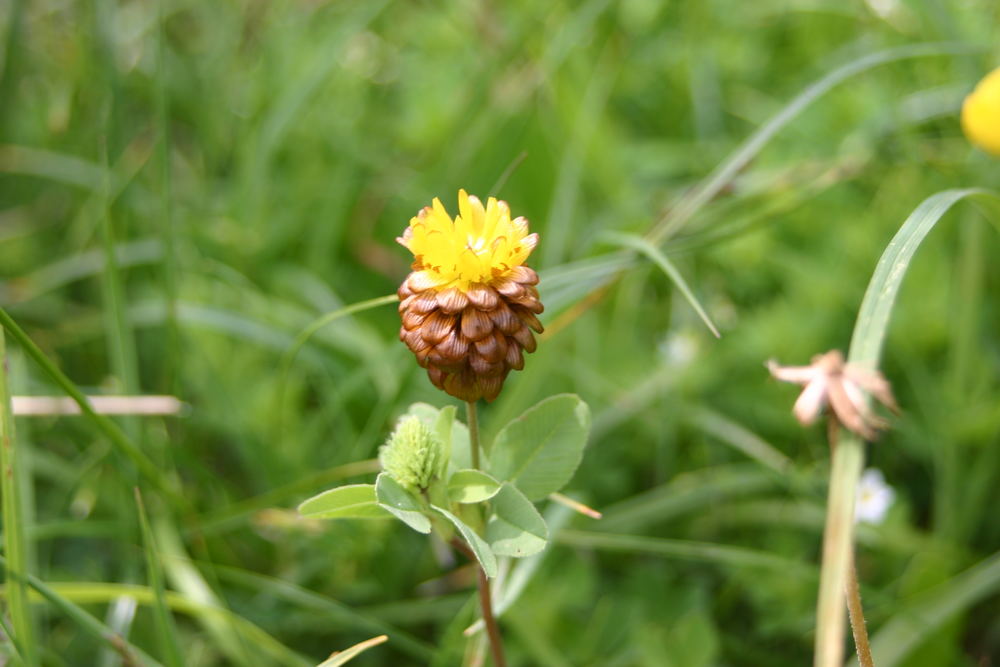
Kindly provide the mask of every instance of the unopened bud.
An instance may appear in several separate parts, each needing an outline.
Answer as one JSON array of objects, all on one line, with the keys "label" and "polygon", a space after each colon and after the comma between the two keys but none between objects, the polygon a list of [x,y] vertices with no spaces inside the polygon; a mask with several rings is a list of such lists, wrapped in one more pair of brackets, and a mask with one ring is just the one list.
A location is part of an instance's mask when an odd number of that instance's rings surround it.
[{"label": "unopened bud", "polygon": [[442,443],[435,433],[415,416],[407,416],[401,419],[385,444],[380,448],[379,457],[383,470],[401,485],[411,490],[418,491],[428,488],[433,481],[442,477],[448,462],[448,456]]}]

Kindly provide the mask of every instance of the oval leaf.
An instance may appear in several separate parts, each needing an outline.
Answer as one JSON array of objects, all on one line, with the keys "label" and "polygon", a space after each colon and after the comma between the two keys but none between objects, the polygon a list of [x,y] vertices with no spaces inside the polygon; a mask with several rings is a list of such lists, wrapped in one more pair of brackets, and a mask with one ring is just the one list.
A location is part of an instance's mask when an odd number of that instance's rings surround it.
[{"label": "oval leaf", "polygon": [[380,473],[376,481],[375,487],[377,502],[384,509],[418,532],[426,534],[431,533],[431,524],[429,519],[423,512],[423,508],[418,499],[403,487],[394,479],[386,473]]},{"label": "oval leaf", "polygon": [[475,555],[487,577],[492,578],[497,575],[497,563],[496,558],[489,545],[470,527],[453,514],[446,510],[435,505],[430,506],[449,520],[458,530]]},{"label": "oval leaf", "polygon": [[339,518],[389,518],[389,514],[377,504],[375,488],[374,484],[359,484],[344,486],[328,490],[309,499],[300,504],[298,508],[299,513],[304,517],[334,519]]},{"label": "oval leaf", "polygon": [[532,501],[540,500],[561,489],[570,479],[581,461],[590,427],[590,414],[588,406],[577,395],[563,394],[545,399],[505,426],[497,436],[491,451],[491,472],[499,479],[512,482]]},{"label": "oval leaf", "polygon": [[497,494],[501,487],[501,483],[489,475],[476,469],[466,469],[455,472],[450,478],[448,484],[448,496],[454,502],[466,504],[482,502],[491,498]]},{"label": "oval leaf", "polygon": [[496,555],[518,557],[527,557],[542,551],[546,545],[548,537],[548,530],[544,520],[530,500],[512,484],[505,483],[491,502],[493,511],[487,524],[486,537],[491,549]]}]

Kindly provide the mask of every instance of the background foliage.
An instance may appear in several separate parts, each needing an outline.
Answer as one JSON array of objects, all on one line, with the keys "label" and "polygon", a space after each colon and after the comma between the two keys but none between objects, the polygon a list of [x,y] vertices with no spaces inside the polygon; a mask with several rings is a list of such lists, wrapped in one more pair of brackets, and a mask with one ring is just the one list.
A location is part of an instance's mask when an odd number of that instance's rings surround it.
[{"label": "background foliage", "polygon": [[[473,618],[470,569],[443,572],[426,539],[395,524],[298,521],[289,508],[333,483],[372,482],[374,453],[396,418],[412,401],[446,404],[395,337],[399,322],[391,305],[343,319],[321,330],[297,356],[283,387],[279,362],[300,329],[327,311],[392,292],[407,270],[407,253],[393,242],[413,213],[437,195],[452,209],[457,188],[502,196],[543,235],[532,265],[541,270],[548,336],[481,419],[488,435],[546,395],[577,392],[594,410],[593,439],[568,493],[606,511],[601,522],[574,515],[502,623],[513,662],[528,665],[800,665],[809,661],[827,456],[822,430],[799,428],[788,413],[795,390],[767,380],[763,360],[799,363],[828,348],[845,348],[865,285],[885,244],[914,206],[938,189],[996,184],[999,165],[969,148],[958,127],[957,108],[976,80],[996,63],[1000,6],[987,0],[691,2],[256,2],[0,2],[0,302],[71,379],[90,392],[175,393],[191,406],[183,418],[120,421],[167,478],[180,480],[184,501],[159,494],[88,420],[74,418],[19,420],[31,569],[63,599],[77,603],[165,662],[171,633],[154,615],[156,563],[161,562],[183,664],[304,664],[385,630],[392,640],[357,659],[357,664],[456,664],[465,647],[461,631]],[[1000,473],[996,272],[997,239],[972,206],[964,204],[921,252],[902,291],[884,359],[905,414],[868,454],[898,492],[887,523],[860,531],[859,567],[873,631],[924,603],[939,609],[960,590],[954,575],[1000,551]],[[783,129],[736,179],[663,247],[723,331],[716,342],[654,264],[634,258],[608,283],[609,231],[644,234],[742,141],[808,85],[839,66],[888,47],[946,41],[939,54],[888,63],[847,79]],[[910,632],[923,638],[898,665],[982,665],[1000,655],[1000,575],[978,579],[956,614]],[[120,664],[122,658],[52,604],[35,606],[44,661],[52,665]],[[22,395],[59,393],[47,378],[13,346],[13,389]],[[142,488],[151,524],[144,535],[133,491]]]}]

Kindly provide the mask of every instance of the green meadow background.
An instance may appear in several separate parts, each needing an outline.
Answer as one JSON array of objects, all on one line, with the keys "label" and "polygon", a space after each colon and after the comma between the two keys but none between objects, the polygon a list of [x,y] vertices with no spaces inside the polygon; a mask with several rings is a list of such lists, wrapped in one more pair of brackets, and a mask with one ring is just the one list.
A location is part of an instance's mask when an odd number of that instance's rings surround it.
[{"label": "green meadow background", "polygon": [[[398,317],[392,305],[357,313],[319,330],[293,358],[288,352],[298,332],[326,312],[393,292],[408,270],[408,253],[394,242],[413,214],[437,195],[454,212],[457,189],[500,196],[542,236],[530,263],[541,272],[547,336],[480,418],[487,437],[545,395],[575,391],[591,405],[595,424],[584,462],[565,493],[605,512],[602,521],[543,507],[559,530],[501,624],[512,665],[689,667],[810,664],[829,451],[822,426],[802,429],[789,413],[797,390],[769,379],[763,362],[801,363],[830,348],[845,349],[866,284],[883,249],[908,214],[925,198],[948,187],[997,186],[1000,162],[969,147],[958,122],[961,99],[1000,59],[1000,6],[994,0],[530,1],[3,0],[0,11],[0,304],[56,366],[86,393],[174,394],[188,405],[181,417],[115,418],[125,436],[156,465],[140,472],[108,425],[85,417],[18,418],[20,525],[28,567],[49,597],[31,597],[35,647],[43,665],[146,665],[139,651],[167,665],[310,665],[363,639],[386,632],[391,640],[356,659],[358,665],[461,665],[475,609],[473,571],[397,522],[305,522],[293,510],[301,500],[335,484],[372,481],[377,448],[409,403],[455,403],[434,389],[397,337]],[[1000,665],[1000,328],[997,216],[964,203],[948,214],[917,255],[895,310],[883,364],[904,412],[867,455],[895,490],[896,501],[883,525],[859,527],[858,568],[879,664],[924,667]],[[655,238],[723,333],[716,341],[657,265],[618,246],[608,232],[647,236]],[[11,387],[15,394],[61,395],[51,375],[7,335]],[[779,121],[728,172],[712,172],[775,116]]]}]

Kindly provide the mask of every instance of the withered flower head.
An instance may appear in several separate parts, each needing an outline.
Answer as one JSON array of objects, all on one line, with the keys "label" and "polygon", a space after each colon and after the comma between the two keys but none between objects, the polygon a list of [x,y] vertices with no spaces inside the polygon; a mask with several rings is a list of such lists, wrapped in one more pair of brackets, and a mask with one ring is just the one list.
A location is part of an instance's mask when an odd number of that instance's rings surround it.
[{"label": "withered flower head", "polygon": [[398,242],[414,253],[413,270],[399,288],[401,324],[400,335],[436,387],[463,401],[495,400],[510,369],[523,369],[523,352],[533,352],[537,345],[531,330],[540,333],[544,329],[536,316],[544,311],[537,292],[538,275],[524,263],[538,242],[538,234],[529,233],[528,221],[522,217],[511,219],[508,204],[490,197],[485,207],[478,198],[459,190],[459,215],[453,220],[437,198],[414,217]]},{"label": "withered flower head", "polygon": [[792,412],[804,426],[813,423],[827,404],[840,422],[850,430],[868,440],[874,439],[878,430],[887,426],[886,422],[873,413],[866,399],[866,392],[894,411],[899,412],[889,383],[880,372],[854,364],[845,364],[842,353],[836,350],[814,357],[809,366],[799,367],[781,366],[772,360],[767,363],[770,373],[777,379],[805,386],[795,404]]}]

